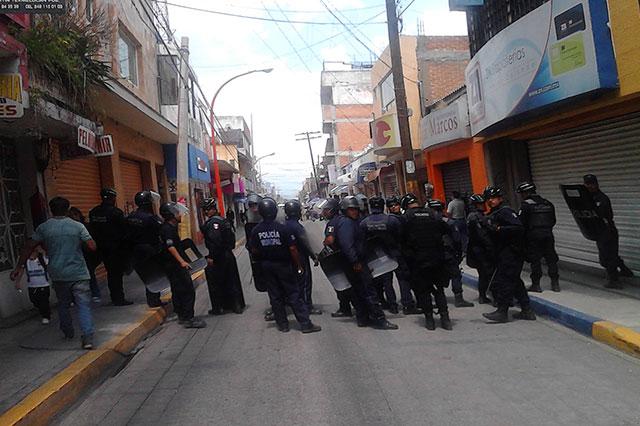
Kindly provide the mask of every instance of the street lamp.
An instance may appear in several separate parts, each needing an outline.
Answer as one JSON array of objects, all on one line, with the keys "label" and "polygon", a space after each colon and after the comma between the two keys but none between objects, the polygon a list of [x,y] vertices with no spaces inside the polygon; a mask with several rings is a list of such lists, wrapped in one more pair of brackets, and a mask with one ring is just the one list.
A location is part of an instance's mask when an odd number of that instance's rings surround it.
[{"label": "street lamp", "polygon": [[272,153],[264,155],[255,160],[253,163],[254,166],[260,161],[265,158],[270,157],[276,155],[275,151],[274,153],[273,151]]},{"label": "street lamp", "polygon": [[217,151],[215,137],[215,121],[214,108],[215,102],[221,90],[229,83],[234,80],[247,75],[258,72],[269,73],[274,69],[272,68],[254,70],[239,74],[225,81],[217,90],[211,102],[210,114],[210,118],[212,129],[211,142],[214,159],[214,179],[216,187],[216,191],[220,215],[223,217],[225,216],[225,209],[220,177],[219,170],[219,166],[217,156]]}]

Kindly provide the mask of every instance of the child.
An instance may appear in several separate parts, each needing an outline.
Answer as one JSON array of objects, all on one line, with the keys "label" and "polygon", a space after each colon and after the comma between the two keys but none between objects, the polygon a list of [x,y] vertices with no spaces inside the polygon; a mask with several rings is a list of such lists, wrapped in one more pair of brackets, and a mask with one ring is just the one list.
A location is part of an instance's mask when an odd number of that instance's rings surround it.
[{"label": "child", "polygon": [[[44,326],[50,323],[51,316],[51,312],[49,300],[50,296],[50,285],[47,270],[48,260],[41,248],[37,248],[26,261],[25,265],[27,278],[27,282],[29,298],[33,304],[38,310],[42,318],[41,322]],[[19,283],[15,286],[19,288]]]}]

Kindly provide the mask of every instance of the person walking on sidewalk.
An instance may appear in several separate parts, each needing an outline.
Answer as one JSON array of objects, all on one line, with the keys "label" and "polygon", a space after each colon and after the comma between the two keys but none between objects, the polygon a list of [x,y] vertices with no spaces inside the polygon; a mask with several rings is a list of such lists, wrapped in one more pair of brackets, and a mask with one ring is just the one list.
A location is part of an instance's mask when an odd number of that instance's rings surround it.
[{"label": "person walking on sidewalk", "polygon": [[[91,251],[83,246],[83,252],[85,260],[90,276],[90,284],[92,299],[93,303],[101,304],[101,293],[95,272],[96,268],[100,263],[99,256],[97,251]],[[71,206],[69,210],[69,217],[85,226],[89,230],[87,226],[86,220],[79,208]]]},{"label": "person walking on sidewalk", "polygon": [[488,229],[488,223],[485,214],[485,201],[483,196],[479,194],[475,194],[470,197],[470,201],[474,208],[467,216],[467,224],[469,235],[469,239],[467,249],[467,266],[474,268],[478,271],[478,286],[479,298],[478,300],[480,304],[487,304],[493,302],[487,296],[492,275],[495,269],[495,260],[493,257],[494,249]]},{"label": "person walking on sidewalk", "polygon": [[553,229],[556,223],[555,207],[551,202],[536,194],[536,186],[530,182],[523,182],[515,190],[522,195],[523,199],[518,216],[525,228],[526,256],[531,265],[531,276],[532,285],[526,290],[541,293],[540,281],[543,274],[541,262],[543,257],[546,262],[552,290],[556,292],[560,291],[559,281],[558,264],[559,259],[555,249],[555,243]]},{"label": "person walking on sidewalk", "polygon": [[160,228],[160,238],[165,258],[164,267],[170,283],[174,311],[178,317],[178,323],[186,328],[206,328],[206,322],[194,316],[195,292],[190,272],[190,264],[184,259],[188,259],[178,232],[178,225],[182,220],[182,216],[188,214],[188,209],[181,204],[174,202],[164,203],[160,208],[160,214],[165,221]]},{"label": "person walking on sidewalk", "polygon": [[607,280],[606,288],[610,288],[619,289],[623,287],[619,280],[619,276],[628,277],[633,277],[633,273],[625,264],[619,255],[619,236],[617,228],[614,221],[614,214],[609,197],[601,191],[599,185],[597,177],[592,174],[588,174],[583,177],[584,185],[590,193],[594,202],[597,215],[603,220],[605,226],[601,233],[596,241],[599,255],[600,264],[606,269],[607,275]]},{"label": "person walking on sidewalk", "polygon": [[93,349],[94,326],[91,308],[90,276],[82,252],[83,244],[91,251],[96,251],[96,245],[84,225],[68,217],[69,201],[61,197],[56,197],[50,200],[49,205],[53,217],[40,225],[30,239],[26,243],[17,264],[19,265],[11,274],[12,281],[18,279],[22,273],[26,260],[37,247],[45,246],[50,260],[47,266],[47,272],[51,278],[58,301],[58,311],[60,327],[66,338],[73,339],[74,335],[70,305],[73,300],[77,308],[79,324],[82,333],[81,340],[83,349]]},{"label": "person walking on sidewalk", "polygon": [[246,306],[236,259],[233,253],[236,243],[236,237],[231,222],[220,216],[216,200],[212,198],[207,198],[202,201],[201,207],[206,217],[206,221],[200,228],[205,240],[205,244],[210,253],[206,256],[208,265],[205,270],[211,304],[210,315],[222,315],[225,310],[232,311],[237,314],[242,314]]},{"label": "person walking on sidewalk", "polygon": [[495,288],[497,299],[497,310],[490,313],[483,313],[484,317],[493,322],[505,323],[509,321],[508,312],[509,307],[515,297],[520,305],[522,311],[515,314],[513,319],[535,320],[536,316],[530,305],[530,301],[524,283],[520,277],[524,261],[524,228],[518,217],[516,212],[504,203],[502,188],[497,187],[490,187],[485,190],[485,197],[490,208],[490,213],[488,219],[490,230],[495,248],[496,269],[492,284]]},{"label": "person walking on sidewalk", "polygon": [[[41,316],[41,324],[48,325],[51,319],[50,298],[50,288],[49,277],[47,271],[48,260],[42,247],[37,247],[31,254],[24,265],[27,278],[28,295],[30,300]],[[16,280],[16,289],[20,290],[20,283]]]},{"label": "person walking on sidewalk", "polygon": [[116,190],[109,188],[104,188],[101,192],[102,203],[91,210],[89,214],[89,226],[97,244],[99,253],[107,272],[107,279],[111,300],[114,306],[126,306],[134,303],[125,299],[123,280],[126,260],[123,248],[123,240],[125,235],[126,223],[123,211],[116,207]]}]

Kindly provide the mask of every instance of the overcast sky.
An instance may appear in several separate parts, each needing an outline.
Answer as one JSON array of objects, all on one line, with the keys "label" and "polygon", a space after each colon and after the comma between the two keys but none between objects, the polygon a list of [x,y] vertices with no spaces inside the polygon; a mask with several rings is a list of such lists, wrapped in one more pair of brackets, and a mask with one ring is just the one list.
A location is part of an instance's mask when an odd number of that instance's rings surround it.
[{"label": "overcast sky", "polygon": [[[277,154],[260,162],[264,179],[273,183],[285,197],[295,197],[312,169],[307,144],[295,140],[295,133],[321,130],[322,123],[319,90],[322,61],[375,61],[370,49],[378,55],[388,44],[386,24],[378,23],[360,25],[351,30],[368,48],[359,43],[324,7],[321,0],[168,0],[171,3],[237,14],[273,18],[285,20],[321,23],[335,22],[339,25],[315,25],[303,23],[275,23],[218,15],[169,6],[170,23],[178,40],[183,36],[190,37],[190,60],[206,93],[212,95],[222,82],[235,75],[248,70],[274,67],[271,74],[255,74],[234,81],[222,91],[217,101],[215,111],[217,115],[243,115],[249,123],[252,116],[256,156],[273,152]],[[403,14],[404,34],[416,34],[419,20],[423,22],[426,35],[466,35],[466,22],[464,13],[448,12],[448,0],[416,0]],[[384,0],[323,0],[344,23],[381,22],[386,21]],[[323,155],[326,137],[315,141],[313,145],[314,156]],[[411,0],[402,0],[401,7],[406,7]]]}]

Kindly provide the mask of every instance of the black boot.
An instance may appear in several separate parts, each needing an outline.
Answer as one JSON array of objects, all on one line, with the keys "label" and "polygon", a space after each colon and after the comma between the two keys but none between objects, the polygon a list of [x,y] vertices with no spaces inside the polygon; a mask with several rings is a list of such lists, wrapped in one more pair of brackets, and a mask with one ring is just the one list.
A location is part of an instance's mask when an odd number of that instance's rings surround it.
[{"label": "black boot", "polygon": [[551,287],[552,291],[556,292],[560,292],[559,278],[552,278],[551,281]]},{"label": "black boot", "polygon": [[435,330],[436,327],[434,318],[432,313],[425,313],[425,327],[429,330]]},{"label": "black boot", "polygon": [[399,328],[398,325],[392,323],[385,319],[377,322],[373,323],[372,327],[375,329],[382,330],[396,330]]},{"label": "black boot", "polygon": [[444,312],[440,314],[441,323],[441,327],[446,330],[452,330],[452,325],[448,312]]},{"label": "black boot", "polygon": [[423,310],[415,305],[411,305],[403,307],[403,314],[406,315],[415,315],[424,314]]},{"label": "black boot", "polygon": [[399,313],[399,309],[397,304],[395,302],[394,304],[390,304],[389,308],[389,312],[392,314],[397,314]]},{"label": "black boot", "polygon": [[478,301],[479,304],[490,304],[492,303],[491,299],[490,299],[485,295],[480,295]]},{"label": "black boot", "polygon": [[506,307],[497,307],[499,308],[495,311],[490,313],[483,313],[482,315],[487,319],[493,322],[500,323],[505,323],[509,321],[508,314],[508,308]]},{"label": "black boot", "polygon": [[352,317],[353,315],[350,309],[347,311],[339,309],[337,311],[331,314],[331,317],[334,318],[339,318]]},{"label": "black boot", "polygon": [[520,312],[514,314],[512,318],[519,320],[525,320],[534,321],[536,320],[536,316],[534,311],[529,307],[523,307]]},{"label": "black boot", "polygon": [[528,292],[532,292],[541,293],[543,292],[542,288],[540,286],[540,281],[538,280],[532,280],[532,285],[528,288],[527,289]]},{"label": "black boot", "polygon": [[456,307],[472,307],[475,305],[474,304],[465,300],[464,300],[462,292],[458,294],[455,294],[455,298],[454,305]]},{"label": "black boot", "polygon": [[623,264],[619,267],[620,271],[620,276],[629,278],[634,276],[633,271],[625,265]]}]

